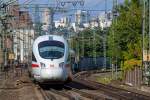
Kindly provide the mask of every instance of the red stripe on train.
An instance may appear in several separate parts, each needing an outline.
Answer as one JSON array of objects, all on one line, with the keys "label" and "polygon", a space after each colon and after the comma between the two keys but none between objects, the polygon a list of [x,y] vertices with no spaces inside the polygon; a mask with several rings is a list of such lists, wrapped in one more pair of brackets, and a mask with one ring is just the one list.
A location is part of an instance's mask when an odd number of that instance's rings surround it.
[{"label": "red stripe on train", "polygon": [[32,68],[35,68],[40,66],[37,64],[32,64]]}]

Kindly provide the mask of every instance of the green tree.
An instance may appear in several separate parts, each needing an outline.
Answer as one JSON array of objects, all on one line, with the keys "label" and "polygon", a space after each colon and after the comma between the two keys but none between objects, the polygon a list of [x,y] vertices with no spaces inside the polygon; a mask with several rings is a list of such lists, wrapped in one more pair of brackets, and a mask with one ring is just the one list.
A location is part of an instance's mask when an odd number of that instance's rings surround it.
[{"label": "green tree", "polygon": [[[132,68],[136,66],[141,66],[141,62],[140,64],[138,63],[142,61],[141,60],[142,56],[142,20],[142,7],[139,1],[140,0],[125,0],[125,2],[124,4],[119,6],[118,10],[119,16],[115,19],[114,20],[109,32],[108,39],[109,51],[109,55],[113,58],[117,57],[117,58],[121,59],[122,63],[122,67],[124,70]],[[136,63],[129,65],[131,63],[126,63],[127,60],[128,62],[132,59],[134,59]],[[126,66],[129,66],[127,69]],[[136,64],[138,65],[133,65]],[[125,65],[126,64],[128,65]]]},{"label": "green tree", "polygon": [[104,32],[100,29],[102,28],[96,28],[92,29],[88,28],[80,32],[73,37],[72,37],[70,45],[71,44],[72,44],[71,47],[72,48],[78,53],[80,57],[90,57],[103,56],[103,36]]}]

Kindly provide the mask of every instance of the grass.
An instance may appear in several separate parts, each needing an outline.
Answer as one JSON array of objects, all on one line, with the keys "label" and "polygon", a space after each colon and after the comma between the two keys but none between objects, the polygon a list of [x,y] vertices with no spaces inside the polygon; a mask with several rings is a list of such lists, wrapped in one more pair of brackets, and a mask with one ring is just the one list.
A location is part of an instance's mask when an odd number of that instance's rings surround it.
[{"label": "grass", "polygon": [[104,84],[108,84],[111,83],[112,79],[112,78],[108,76],[106,77],[96,77],[96,81]]},{"label": "grass", "polygon": [[112,76],[112,74],[108,74],[99,76],[95,76],[97,77],[95,78],[97,82],[103,83],[104,84],[108,84],[112,82],[114,80],[118,80],[122,80],[122,77],[121,72],[118,72],[117,75],[117,79],[116,78],[115,76]]}]

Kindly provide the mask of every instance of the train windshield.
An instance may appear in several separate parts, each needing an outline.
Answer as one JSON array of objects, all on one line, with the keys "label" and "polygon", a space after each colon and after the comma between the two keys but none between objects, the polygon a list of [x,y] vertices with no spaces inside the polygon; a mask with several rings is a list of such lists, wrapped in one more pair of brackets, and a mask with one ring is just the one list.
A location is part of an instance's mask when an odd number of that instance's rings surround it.
[{"label": "train windshield", "polygon": [[42,58],[47,59],[57,59],[63,57],[64,53],[64,49],[65,51],[64,47],[64,43],[63,43],[59,41],[42,41],[44,42],[40,42],[38,46],[39,50],[39,53]]}]

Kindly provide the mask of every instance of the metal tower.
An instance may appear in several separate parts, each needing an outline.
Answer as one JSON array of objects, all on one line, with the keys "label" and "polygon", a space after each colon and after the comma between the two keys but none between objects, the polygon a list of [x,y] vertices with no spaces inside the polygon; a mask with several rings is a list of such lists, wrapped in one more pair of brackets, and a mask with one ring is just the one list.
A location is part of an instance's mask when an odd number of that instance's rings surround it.
[{"label": "metal tower", "polygon": [[35,5],[35,10],[34,17],[34,21],[35,25],[34,23],[35,34],[35,38],[39,36],[40,34],[41,36],[41,26],[40,19],[39,10],[39,6],[37,5]]}]

